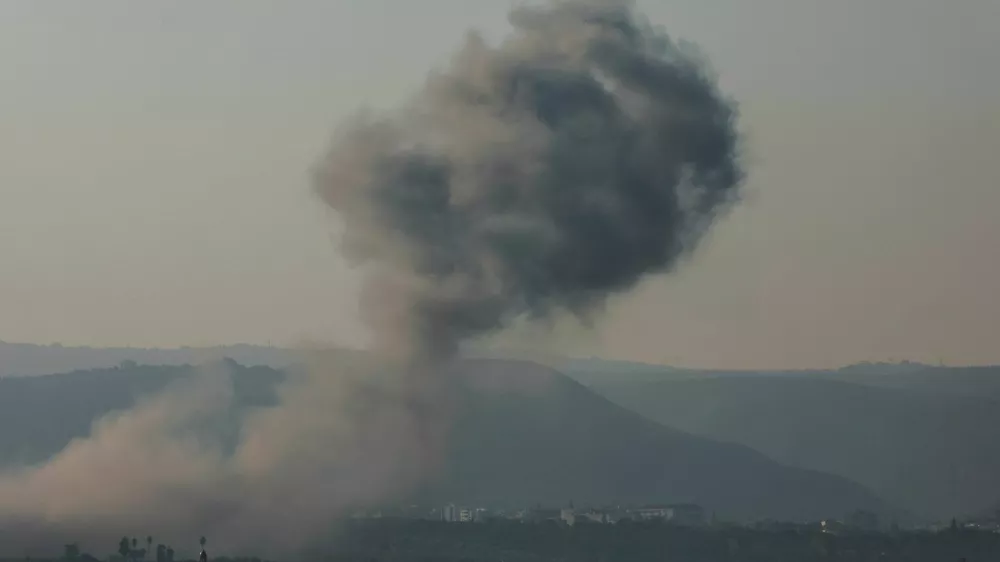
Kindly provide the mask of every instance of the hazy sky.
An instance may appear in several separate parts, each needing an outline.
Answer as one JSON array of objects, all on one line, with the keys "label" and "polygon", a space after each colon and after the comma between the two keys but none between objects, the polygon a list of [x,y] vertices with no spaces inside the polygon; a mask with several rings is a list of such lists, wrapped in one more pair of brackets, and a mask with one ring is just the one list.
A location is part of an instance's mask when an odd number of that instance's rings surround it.
[{"label": "hazy sky", "polygon": [[[356,275],[340,260],[331,238],[333,223],[309,191],[308,172],[338,121],[364,104],[390,106],[418,87],[429,67],[442,64],[472,26],[496,38],[505,31],[508,0],[378,0],[158,2],[10,0],[0,3],[0,340],[72,344],[173,346],[240,342],[361,341],[355,310]],[[695,261],[672,279],[652,280],[636,294],[616,300],[597,336],[593,353],[699,366],[804,367],[893,358],[956,363],[1000,362],[1000,5],[996,0],[712,0],[646,0],[642,8],[674,36],[701,44],[726,89],[741,101],[751,160],[747,201],[718,228]]]}]

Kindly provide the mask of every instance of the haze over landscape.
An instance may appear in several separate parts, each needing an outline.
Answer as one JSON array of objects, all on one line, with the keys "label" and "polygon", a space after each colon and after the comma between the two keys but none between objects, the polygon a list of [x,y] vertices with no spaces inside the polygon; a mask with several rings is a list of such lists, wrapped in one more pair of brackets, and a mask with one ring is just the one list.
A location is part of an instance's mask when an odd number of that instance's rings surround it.
[{"label": "haze over landscape", "polygon": [[[420,3],[380,0],[371,2],[301,2],[275,10],[269,2],[199,4],[107,2],[64,6],[12,1],[0,7],[0,62],[7,70],[0,102],[0,252],[2,256],[0,338],[5,341],[152,347],[244,343],[296,345],[305,341],[362,344],[367,336],[359,326],[355,295],[360,281],[330,244],[331,223],[309,193],[309,172],[338,122],[361,106],[393,107],[420,86],[427,68],[444,63],[471,26],[496,39],[504,34],[509,1],[435,0]],[[638,292],[614,301],[596,336],[585,342],[588,354],[703,367],[736,368],[836,367],[864,360],[907,359],[929,363],[995,364],[1000,264],[986,249],[997,236],[998,172],[992,161],[1000,134],[997,6],[993,1],[889,1],[713,3],[640,1],[639,7],[674,36],[696,42],[709,57],[724,90],[739,100],[749,166],[745,201],[710,235],[697,259],[671,279],[649,280]]]},{"label": "haze over landscape", "polygon": [[1000,133],[1000,6],[986,1],[789,2],[578,0],[367,2],[2,4],[0,15],[0,189],[0,556],[80,559],[79,545],[111,562],[151,559],[156,532],[155,562],[194,557],[192,537],[226,555],[311,560],[654,560],[793,560],[983,558],[1000,554],[1000,333],[998,204]]}]

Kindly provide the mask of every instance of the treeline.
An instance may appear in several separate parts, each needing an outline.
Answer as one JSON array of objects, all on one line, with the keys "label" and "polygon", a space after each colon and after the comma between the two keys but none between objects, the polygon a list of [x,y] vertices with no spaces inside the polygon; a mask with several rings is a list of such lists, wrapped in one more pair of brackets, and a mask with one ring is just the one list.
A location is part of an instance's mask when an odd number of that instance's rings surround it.
[{"label": "treeline", "polygon": [[733,527],[686,528],[657,522],[624,522],[616,525],[580,524],[570,528],[555,523],[529,524],[499,520],[479,525],[382,519],[353,522],[343,529],[331,554],[309,556],[313,562],[545,562],[554,561],[591,562],[685,562],[943,562],[964,560],[970,562],[1000,560],[1000,534],[960,529],[935,532],[861,533],[834,535],[812,527],[772,531]]},{"label": "treeline", "polygon": [[[67,562],[66,557],[56,558],[51,558],[26,556],[17,558],[5,557],[0,557],[0,562]],[[258,557],[228,557],[224,556],[212,558],[209,562],[272,562]],[[100,558],[87,554],[83,554],[76,560],[103,562],[107,558]],[[194,558],[177,559],[175,562],[198,562]]]}]

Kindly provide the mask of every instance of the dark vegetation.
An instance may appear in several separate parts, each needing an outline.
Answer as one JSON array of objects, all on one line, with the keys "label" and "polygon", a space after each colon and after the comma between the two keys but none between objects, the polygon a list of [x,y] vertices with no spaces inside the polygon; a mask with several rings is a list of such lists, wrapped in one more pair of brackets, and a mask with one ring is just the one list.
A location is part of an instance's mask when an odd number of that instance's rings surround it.
[{"label": "dark vegetation", "polygon": [[687,528],[655,522],[626,522],[615,525],[586,524],[567,527],[553,523],[533,524],[499,521],[483,524],[454,524],[420,521],[367,520],[352,523],[340,534],[334,553],[304,558],[334,562],[481,562],[537,562],[550,561],[617,562],[669,561],[684,562],[829,562],[848,561],[895,562],[986,561],[1000,559],[1000,534],[960,530],[937,532],[878,533],[833,535],[821,532],[818,526],[789,526],[771,529],[755,529],[736,527]]},{"label": "dark vegetation", "polygon": [[[845,531],[838,534],[824,533],[819,525],[764,523],[751,527],[718,524],[704,527],[686,527],[655,521],[622,521],[615,525],[580,523],[572,527],[550,522],[532,524],[503,520],[464,524],[389,518],[350,521],[329,535],[328,544],[284,558],[286,562],[639,562],[651,561],[704,562],[933,562],[945,561],[982,562],[1000,559],[1000,534],[954,527],[938,531],[901,532],[895,531],[885,533]],[[95,562],[97,558],[81,552],[69,544],[62,559],[36,559],[32,562]],[[252,556],[209,558],[213,562],[267,562]],[[121,560],[128,561],[130,544],[123,538]],[[0,562],[30,562],[31,557],[4,559]],[[165,562],[158,553],[157,562]]]},{"label": "dark vegetation", "polygon": [[[771,528],[749,528],[726,526],[695,528],[666,525],[659,522],[623,522],[616,525],[584,524],[568,527],[554,523],[526,524],[508,521],[494,521],[482,524],[462,524],[406,520],[378,519],[351,522],[330,538],[334,546],[316,548],[312,551],[289,557],[288,561],[315,562],[637,562],[668,560],[678,562],[929,562],[951,561],[984,562],[1000,559],[1000,534],[958,529],[930,532],[854,533],[834,535],[821,532],[818,526],[775,526]],[[33,562],[93,562],[96,558],[74,552],[72,556],[50,561],[37,558]],[[210,562],[262,562],[259,557],[212,557]],[[10,558],[0,562],[27,562],[30,558]]]}]

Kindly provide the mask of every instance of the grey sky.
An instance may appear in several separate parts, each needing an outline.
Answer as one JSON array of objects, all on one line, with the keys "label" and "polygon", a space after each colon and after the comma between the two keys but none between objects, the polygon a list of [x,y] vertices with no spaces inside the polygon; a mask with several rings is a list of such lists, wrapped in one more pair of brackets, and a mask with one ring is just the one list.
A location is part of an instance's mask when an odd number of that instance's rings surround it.
[{"label": "grey sky", "polygon": [[[0,339],[71,344],[193,345],[235,342],[359,341],[354,308],[356,281],[331,244],[331,221],[308,192],[307,173],[337,121],[363,105],[389,106],[417,87],[430,66],[443,63],[470,26],[498,38],[506,27],[507,0],[420,0],[145,2],[0,2]],[[599,332],[597,352],[639,359],[708,366],[820,366],[887,358],[964,363],[1000,362],[1000,250],[1000,171],[1000,3],[990,0],[755,0],[649,0],[639,4],[672,34],[702,45],[727,89],[742,102],[751,158],[749,199],[715,232],[698,259],[673,279],[652,281],[637,294],[616,301]]]}]

